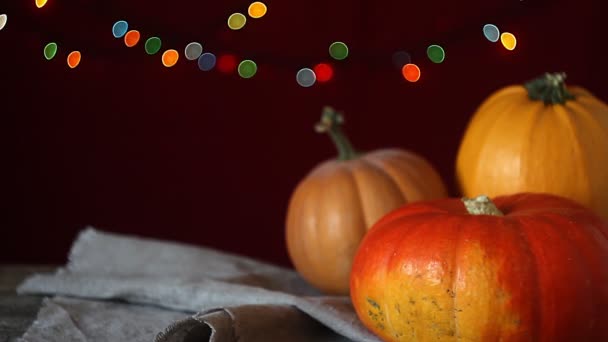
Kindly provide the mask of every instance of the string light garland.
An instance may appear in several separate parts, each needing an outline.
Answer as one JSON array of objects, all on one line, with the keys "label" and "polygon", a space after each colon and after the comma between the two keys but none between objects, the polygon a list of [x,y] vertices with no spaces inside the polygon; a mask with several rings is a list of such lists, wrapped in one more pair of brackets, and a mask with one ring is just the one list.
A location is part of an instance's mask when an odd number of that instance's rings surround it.
[{"label": "string light garland", "polygon": [[[200,70],[211,70],[216,68],[220,71],[228,73],[238,69],[237,57],[253,57],[256,72],[259,64],[267,65],[273,68],[297,70],[294,66],[296,58],[286,58],[263,52],[242,51],[238,46],[230,48],[233,61],[223,59],[227,54],[220,53],[225,50],[225,43],[221,43],[222,39],[218,39],[222,26],[220,22],[207,21],[204,25],[207,32],[216,32],[208,37],[213,51],[220,52],[217,56],[213,54],[205,55],[205,59],[197,63],[203,54],[202,45],[200,49],[197,45],[187,46],[182,50],[186,61],[195,61],[194,68],[198,64]],[[337,41],[330,45],[329,54],[335,61],[340,61],[350,57],[353,63],[366,64],[369,69],[384,69],[390,64],[391,58],[382,59],[377,56],[366,51],[360,51],[351,58],[348,46],[343,42]],[[141,33],[137,30],[127,31],[130,25],[124,20],[118,20],[112,28],[112,33],[116,38],[123,37],[125,44],[130,47],[136,46],[141,38],[146,35],[145,30]],[[402,50],[392,53],[392,62],[398,69],[401,64],[401,75],[406,64],[413,64],[420,70],[419,64],[412,63],[412,56],[416,57],[416,62],[419,62],[421,48],[410,48],[407,52]],[[333,79],[335,73],[332,66],[323,65],[320,73],[316,66],[309,68],[315,76],[315,83],[323,83]],[[469,33],[474,25],[469,24],[444,33],[442,39],[433,39],[437,41],[448,42]],[[264,3],[258,1],[250,4],[246,11],[249,17],[257,19],[264,17],[267,13],[268,9]],[[440,46],[435,44],[426,48],[427,57],[434,63],[442,63],[445,58],[445,50]],[[146,40],[145,49],[146,53],[150,55],[158,53],[162,45],[160,37],[150,37]],[[514,35],[506,32],[500,35],[500,39],[504,47],[511,50],[515,48],[517,41]],[[246,24],[247,18],[240,12],[236,12],[229,17],[237,18],[235,25],[228,25],[238,30]],[[110,6],[98,3],[94,6],[98,15],[115,15]],[[487,40],[494,40],[496,34],[491,32],[495,28],[498,33],[498,28],[492,24],[486,24],[482,27]],[[185,33],[173,30],[165,35],[165,39],[173,40]],[[503,16],[512,16],[515,12],[515,6],[508,6],[511,10],[503,9],[498,12]],[[105,49],[95,49],[94,57],[99,58],[104,56]],[[47,52],[44,57],[50,56]]]}]

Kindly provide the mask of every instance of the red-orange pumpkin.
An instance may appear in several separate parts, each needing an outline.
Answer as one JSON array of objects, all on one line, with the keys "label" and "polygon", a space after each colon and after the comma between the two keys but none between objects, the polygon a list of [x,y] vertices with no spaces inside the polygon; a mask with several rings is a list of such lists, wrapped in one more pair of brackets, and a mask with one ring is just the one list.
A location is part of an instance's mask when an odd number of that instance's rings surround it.
[{"label": "red-orange pumpkin", "polygon": [[356,254],[351,275],[351,297],[358,316],[366,326],[386,341],[582,341],[608,341],[608,225],[591,211],[568,199],[553,195],[528,193],[495,198],[493,202],[484,196],[471,200],[449,199],[409,204],[388,214],[374,225],[363,240]]}]

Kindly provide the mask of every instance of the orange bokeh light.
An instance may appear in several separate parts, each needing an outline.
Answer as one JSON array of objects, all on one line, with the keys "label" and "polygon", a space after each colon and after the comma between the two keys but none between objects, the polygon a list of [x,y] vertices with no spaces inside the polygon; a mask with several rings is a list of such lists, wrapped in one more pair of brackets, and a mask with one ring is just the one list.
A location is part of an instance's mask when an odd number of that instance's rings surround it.
[{"label": "orange bokeh light", "polygon": [[139,31],[135,30],[130,30],[132,31],[127,32],[124,38],[125,45],[128,47],[132,47],[136,45],[139,41],[141,36]]},{"label": "orange bokeh light", "polygon": [[254,2],[249,6],[248,11],[249,16],[253,18],[259,18],[263,17],[266,13],[267,12],[267,8],[265,4],[261,2],[257,1],[259,2]]},{"label": "orange bokeh light", "polygon": [[404,65],[402,69],[402,74],[405,79],[410,82],[416,82],[420,79],[421,73],[420,69],[416,64],[410,63],[405,65]]},{"label": "orange bokeh light", "polygon": [[177,51],[173,49],[169,49],[164,52],[162,56],[162,62],[165,67],[173,67],[177,62],[179,58],[179,54]]},{"label": "orange bokeh light", "polygon": [[80,64],[81,58],[81,53],[78,51],[74,51],[70,53],[67,58],[67,63],[70,68],[75,68]]}]

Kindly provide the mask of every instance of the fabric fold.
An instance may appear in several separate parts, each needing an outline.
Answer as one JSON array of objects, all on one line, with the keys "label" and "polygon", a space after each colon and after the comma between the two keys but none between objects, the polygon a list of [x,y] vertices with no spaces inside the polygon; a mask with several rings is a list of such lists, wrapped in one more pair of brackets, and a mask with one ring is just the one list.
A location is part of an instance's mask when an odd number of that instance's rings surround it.
[{"label": "fabric fold", "polygon": [[[304,342],[311,341],[346,342],[350,340],[328,330],[321,324],[311,319],[301,312],[292,307],[275,305],[270,306],[258,305],[246,305],[238,307],[215,310],[201,313],[172,325],[164,332],[158,335],[155,342],[181,342],[187,339],[193,341],[208,341],[212,342],[233,341],[261,342],[274,341]],[[184,334],[185,330],[190,333]]]},{"label": "fabric fold", "polygon": [[114,341],[147,342],[153,341],[158,332],[174,322],[188,318],[188,313],[166,310],[162,310],[152,307],[113,302],[85,300],[58,296],[51,299],[45,299],[39,312],[37,318],[20,340],[20,342],[101,342]]},{"label": "fabric fold", "polygon": [[[347,296],[323,296],[310,286],[293,270],[210,249],[182,244],[108,233],[89,228],[80,233],[71,250],[68,264],[53,274],[36,274],[25,280],[17,289],[18,293],[61,296],[47,301],[41,311],[40,322],[53,322],[51,313],[58,316],[62,307],[74,322],[93,319],[103,312],[86,312],[95,309],[114,311],[115,315],[105,316],[112,326],[119,327],[126,318],[133,325],[137,325],[137,317],[130,316],[130,308],[146,308],[147,314],[172,318],[161,326],[156,325],[156,338],[146,335],[147,341],[170,342],[203,341],[269,341],[269,336],[278,341],[348,341],[375,342],[380,341],[360,323]],[[33,324],[24,337],[29,336],[29,341],[54,341],[34,338],[35,328]],[[76,333],[65,318],[55,326]],[[91,329],[81,331],[85,340],[91,340]],[[108,340],[118,340],[106,330]],[[121,312],[116,305],[124,305]]]}]

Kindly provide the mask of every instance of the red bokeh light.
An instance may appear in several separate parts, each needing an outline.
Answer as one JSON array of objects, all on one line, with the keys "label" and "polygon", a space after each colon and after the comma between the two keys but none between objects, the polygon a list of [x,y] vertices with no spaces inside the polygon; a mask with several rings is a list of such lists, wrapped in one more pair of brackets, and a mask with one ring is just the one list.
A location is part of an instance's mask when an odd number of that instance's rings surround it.
[{"label": "red bokeh light", "polygon": [[330,64],[324,63],[318,63],[313,69],[316,75],[316,78],[318,82],[326,82],[330,81],[333,77],[334,72],[332,67]]},{"label": "red bokeh light", "polygon": [[234,55],[228,54],[224,55],[222,55],[218,57],[217,63],[217,67],[220,72],[226,73],[230,73],[234,72],[237,66],[237,59]]}]

